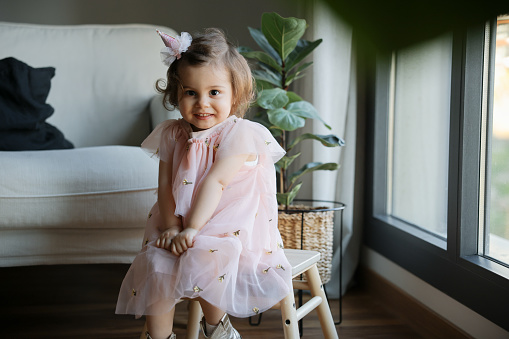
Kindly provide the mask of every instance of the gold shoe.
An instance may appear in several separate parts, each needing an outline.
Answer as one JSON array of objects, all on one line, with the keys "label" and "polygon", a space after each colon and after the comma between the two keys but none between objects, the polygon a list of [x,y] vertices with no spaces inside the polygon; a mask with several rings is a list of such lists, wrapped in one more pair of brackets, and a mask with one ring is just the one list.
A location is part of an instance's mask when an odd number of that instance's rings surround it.
[{"label": "gold shoe", "polygon": [[[152,338],[149,333],[147,329],[147,327],[146,322],[143,329],[143,330],[141,334],[140,339],[152,339]],[[176,339],[176,334],[172,332],[172,334],[166,339]]]},{"label": "gold shoe", "polygon": [[214,339],[242,339],[242,338],[235,328],[231,324],[228,316],[225,312],[225,314],[220,321],[216,328],[211,335],[207,335],[205,327],[205,319],[204,316],[200,322],[201,328],[205,338]]}]

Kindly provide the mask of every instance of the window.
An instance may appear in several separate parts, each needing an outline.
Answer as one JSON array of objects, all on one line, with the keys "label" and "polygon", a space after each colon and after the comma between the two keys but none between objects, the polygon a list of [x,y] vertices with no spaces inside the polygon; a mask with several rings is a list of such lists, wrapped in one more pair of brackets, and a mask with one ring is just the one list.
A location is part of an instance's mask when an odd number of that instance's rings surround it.
[{"label": "window", "polygon": [[487,211],[484,220],[480,220],[479,244],[479,254],[509,265],[509,16],[505,16],[498,19],[492,33],[487,26],[487,33],[491,38],[490,48],[486,48],[487,71],[488,87],[485,92],[487,101],[483,128],[486,132],[485,137],[486,147],[483,148],[483,157],[486,164],[484,190],[481,190],[481,201],[486,202],[481,207],[481,215],[483,210]]},{"label": "window", "polygon": [[[366,93],[374,104],[368,107],[368,134],[372,139],[368,141],[368,186],[365,242],[371,248],[498,325],[508,330],[506,303],[509,298],[509,267],[507,257],[509,194],[509,155],[498,155],[509,150],[509,146],[499,133],[503,127],[499,113],[508,120],[509,109],[498,106],[507,99],[508,88],[499,90],[508,69],[504,65],[506,59],[507,18],[500,18],[488,24],[444,35],[431,41],[386,55],[377,55],[374,88],[366,87]],[[494,57],[502,54],[502,62]]]},{"label": "window", "polygon": [[390,96],[388,129],[387,214],[444,240],[447,232],[447,198],[449,119],[451,87],[451,71],[452,35],[447,35],[426,43],[393,53],[391,65]]}]

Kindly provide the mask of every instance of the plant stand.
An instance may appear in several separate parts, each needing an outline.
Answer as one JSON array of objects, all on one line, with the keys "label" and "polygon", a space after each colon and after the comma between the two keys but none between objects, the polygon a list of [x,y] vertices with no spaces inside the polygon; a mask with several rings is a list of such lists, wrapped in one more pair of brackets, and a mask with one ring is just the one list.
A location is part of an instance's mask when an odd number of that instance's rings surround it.
[{"label": "plant stand", "polygon": [[[331,276],[332,244],[332,234],[334,222],[334,212],[339,212],[340,224],[340,242],[339,246],[340,254],[340,265],[339,270],[340,274],[339,287],[339,320],[333,324],[338,325],[342,322],[342,257],[343,217],[343,211],[347,205],[340,202],[320,200],[309,200],[295,199],[294,202],[298,204],[286,208],[280,205],[279,214],[279,227],[285,248],[312,250],[320,252],[322,257],[318,264],[319,271],[323,284],[329,281]],[[250,325],[255,326],[259,325],[261,321],[261,313],[256,323],[252,322],[252,317],[249,318]],[[303,300],[302,298],[303,294],[302,290],[298,290],[299,308],[302,304]],[[299,320],[299,329],[301,337],[303,331],[302,320]],[[317,204],[326,204],[326,206],[312,207]]]},{"label": "plant stand", "polygon": [[[280,215],[280,222],[282,213],[293,216],[294,226],[287,230],[279,228],[283,239],[283,243],[286,248],[292,248],[314,250],[318,251],[323,255],[318,265],[325,291],[325,285],[330,279],[330,274],[332,255],[332,229],[328,229],[328,225],[323,225],[330,223],[333,228],[334,212],[339,212],[340,224],[340,241],[339,248],[340,252],[339,283],[339,305],[340,309],[339,316],[339,320],[335,322],[335,326],[342,322],[342,257],[343,217],[343,212],[346,207],[344,203],[335,201],[296,199],[293,202],[298,204],[288,208],[280,207],[279,211]],[[299,305],[302,305],[302,290],[298,290]],[[312,207],[318,204],[325,204],[327,207]],[[299,321],[299,329],[302,335],[302,321]],[[300,228],[295,228],[295,222],[300,223]],[[325,215],[322,217],[316,217],[316,213]],[[318,221],[316,226],[311,225],[314,221]],[[306,215],[314,215],[307,219]]]}]

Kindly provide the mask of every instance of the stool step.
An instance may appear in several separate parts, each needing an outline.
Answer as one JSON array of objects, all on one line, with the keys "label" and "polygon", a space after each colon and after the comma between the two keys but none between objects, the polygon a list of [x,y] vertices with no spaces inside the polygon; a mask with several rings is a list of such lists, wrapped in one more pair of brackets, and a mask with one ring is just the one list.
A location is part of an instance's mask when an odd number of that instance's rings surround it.
[{"label": "stool step", "polygon": [[312,298],[296,310],[296,315],[298,320],[300,320],[321,304],[323,299],[319,296],[315,296]]}]

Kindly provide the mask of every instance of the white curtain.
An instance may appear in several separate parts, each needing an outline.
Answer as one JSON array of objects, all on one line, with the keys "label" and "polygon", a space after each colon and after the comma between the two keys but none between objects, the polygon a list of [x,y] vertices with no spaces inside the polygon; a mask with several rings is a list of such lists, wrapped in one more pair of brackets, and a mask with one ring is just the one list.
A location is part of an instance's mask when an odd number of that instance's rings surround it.
[{"label": "white curtain", "polygon": [[[342,293],[346,292],[346,288],[351,280],[359,259],[361,238],[361,222],[354,222],[354,184],[356,180],[355,164],[356,160],[356,83],[354,59],[352,55],[352,29],[340,20],[333,12],[320,2],[316,2],[313,8],[312,14],[308,21],[312,37],[307,37],[313,40],[321,38],[323,42],[313,53],[313,70],[310,78],[305,85],[305,92],[309,94],[307,99],[314,104],[324,121],[332,127],[332,131],[327,129],[320,121],[314,121],[310,126],[314,134],[334,134],[344,139],[345,147],[327,148],[317,142],[312,143],[311,150],[312,157],[304,160],[310,161],[335,162],[340,164],[339,171],[318,171],[313,173],[311,184],[306,189],[313,200],[326,200],[343,202],[346,206],[341,221],[341,214],[336,212],[334,231],[334,253],[332,263],[332,279],[326,286],[327,295],[331,298],[339,298],[340,241],[342,245]],[[342,223],[344,237],[340,240],[340,229]]]}]

